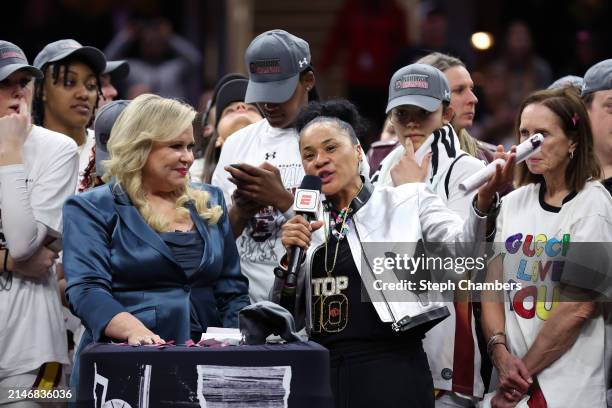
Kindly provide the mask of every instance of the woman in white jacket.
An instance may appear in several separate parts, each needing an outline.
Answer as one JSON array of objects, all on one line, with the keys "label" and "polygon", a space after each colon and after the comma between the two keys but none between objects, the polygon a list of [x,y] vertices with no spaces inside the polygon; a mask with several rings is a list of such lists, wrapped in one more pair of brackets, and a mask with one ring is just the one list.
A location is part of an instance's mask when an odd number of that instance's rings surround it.
[{"label": "woman in white jacket", "polygon": [[[396,72],[390,82],[389,97],[387,111],[393,123],[401,145],[383,161],[378,176],[378,183],[384,185],[394,185],[390,171],[405,153],[405,139],[410,139],[419,158],[431,152],[426,183],[447,206],[463,219],[467,219],[475,192],[467,194],[459,189],[459,183],[486,166],[483,162],[461,148],[462,146],[474,153],[476,148],[472,138],[462,128],[473,113],[475,98],[467,86],[471,80],[465,67],[458,65],[444,72],[436,56],[432,55],[428,60],[436,64],[418,63],[406,66]],[[436,390],[436,407],[471,407],[483,397],[485,389],[480,373],[481,361],[472,301],[455,301],[460,297],[445,298],[451,316],[428,333],[424,342]],[[459,88],[455,82],[452,88],[448,75],[450,70],[458,70],[455,74],[463,78],[458,82],[466,87],[465,95],[455,92]],[[448,63],[461,64],[459,60],[449,57]]]},{"label": "woman in white jacket", "polygon": [[[510,175],[514,160],[512,155],[503,171],[499,169],[494,179],[481,188],[466,222],[449,210],[436,195],[427,190],[423,182],[427,170],[417,166],[411,147],[392,172],[397,188],[388,187],[374,188],[360,176],[359,168],[363,155],[355,131],[359,126],[359,117],[354,107],[348,101],[330,101],[323,104],[312,103],[299,116],[297,123],[302,161],[306,174],[320,177],[325,198],[324,209],[318,221],[310,224],[301,216],[294,217],[283,226],[282,241],[285,247],[299,246],[308,249],[298,275],[295,315],[298,327],[305,327],[311,338],[330,349],[332,387],[337,407],[395,406],[433,407],[433,385],[422,343],[425,332],[448,315],[447,308],[436,302],[420,303],[412,291],[380,290],[380,281],[396,284],[393,271],[378,272],[380,253],[372,243],[385,242],[395,249],[395,243],[415,243],[423,239],[433,242],[467,242],[484,241],[487,228],[487,215],[495,200],[495,193]],[[278,302],[281,297],[286,264],[286,258],[276,270],[276,279],[271,298]],[[361,302],[362,288],[366,290],[373,302]],[[472,254],[471,248],[459,248],[460,252]]]}]

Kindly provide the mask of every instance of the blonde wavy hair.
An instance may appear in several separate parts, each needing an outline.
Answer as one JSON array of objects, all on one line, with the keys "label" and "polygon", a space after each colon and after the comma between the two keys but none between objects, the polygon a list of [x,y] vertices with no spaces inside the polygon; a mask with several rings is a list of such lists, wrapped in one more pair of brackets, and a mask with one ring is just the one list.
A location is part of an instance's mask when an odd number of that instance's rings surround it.
[{"label": "blonde wavy hair", "polygon": [[[142,170],[148,158],[154,143],[168,143],[179,137],[186,129],[191,128],[196,112],[189,106],[179,101],[149,94],[143,94],[131,101],[117,119],[112,129],[107,146],[110,154],[110,159],[104,162],[107,171],[103,178],[106,183],[114,177],[117,185],[125,191],[146,222],[156,231],[165,231],[170,223],[168,219],[152,210],[142,186]],[[216,224],[223,213],[219,204],[209,208],[208,202],[210,198],[208,192],[191,188],[186,177],[185,184],[176,190],[176,211],[179,218],[189,219],[190,213],[185,205],[190,201],[194,203],[198,214],[210,224]]]}]

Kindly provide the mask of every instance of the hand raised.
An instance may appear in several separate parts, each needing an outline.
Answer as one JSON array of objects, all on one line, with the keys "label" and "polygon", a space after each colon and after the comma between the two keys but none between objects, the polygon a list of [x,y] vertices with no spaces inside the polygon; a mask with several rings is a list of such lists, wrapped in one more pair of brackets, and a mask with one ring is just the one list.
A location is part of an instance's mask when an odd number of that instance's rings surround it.
[{"label": "hand raised", "polygon": [[13,113],[7,116],[0,118],[0,153],[4,159],[10,160],[12,156],[18,156],[19,160],[14,163],[3,163],[4,165],[20,163],[22,149],[31,127],[31,119],[29,110],[25,99],[20,99],[19,113]]},{"label": "hand raised", "polygon": [[394,186],[398,186],[407,183],[424,182],[427,176],[429,170],[429,166],[431,158],[431,154],[426,155],[420,166],[417,162],[413,145],[411,139],[406,137],[405,146],[405,151],[400,160],[390,171]]},{"label": "hand raised", "polygon": [[478,191],[477,204],[478,209],[483,212],[488,212],[495,196],[496,192],[501,192],[507,189],[508,185],[513,183],[514,171],[516,160],[516,146],[512,146],[510,153],[504,152],[503,146],[499,145],[497,148],[495,155],[495,159],[502,159],[506,162],[504,166],[498,165],[497,164],[495,173],[493,177],[489,179],[487,183],[480,187]]}]

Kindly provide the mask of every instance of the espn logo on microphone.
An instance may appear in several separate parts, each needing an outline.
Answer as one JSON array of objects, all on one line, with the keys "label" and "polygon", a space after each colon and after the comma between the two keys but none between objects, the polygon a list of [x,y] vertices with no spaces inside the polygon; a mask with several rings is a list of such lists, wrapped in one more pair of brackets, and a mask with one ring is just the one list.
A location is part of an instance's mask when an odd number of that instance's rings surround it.
[{"label": "espn logo on microphone", "polygon": [[316,212],[318,205],[320,192],[316,190],[298,189],[296,193],[293,210],[297,212]]}]

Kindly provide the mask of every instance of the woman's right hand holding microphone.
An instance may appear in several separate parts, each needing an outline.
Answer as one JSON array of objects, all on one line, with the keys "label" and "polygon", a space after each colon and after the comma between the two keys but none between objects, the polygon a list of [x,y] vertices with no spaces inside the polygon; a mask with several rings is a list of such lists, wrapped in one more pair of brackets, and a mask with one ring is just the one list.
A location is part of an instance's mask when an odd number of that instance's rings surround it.
[{"label": "woman's right hand holding microphone", "polygon": [[297,215],[293,217],[282,226],[281,239],[282,243],[289,255],[292,247],[300,247],[306,250],[310,246],[312,232],[316,231],[323,226],[323,221],[319,220],[309,223],[302,215]]}]

